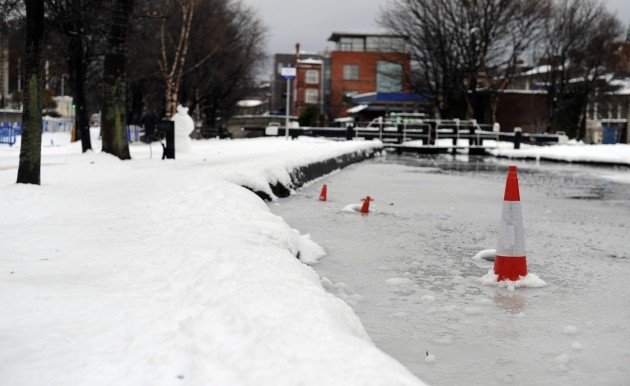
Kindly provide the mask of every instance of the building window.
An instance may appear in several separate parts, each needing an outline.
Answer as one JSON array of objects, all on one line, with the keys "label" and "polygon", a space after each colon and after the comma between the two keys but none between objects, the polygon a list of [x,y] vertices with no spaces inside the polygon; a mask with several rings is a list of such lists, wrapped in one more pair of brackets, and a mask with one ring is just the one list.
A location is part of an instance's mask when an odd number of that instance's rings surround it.
[{"label": "building window", "polygon": [[305,92],[305,103],[311,104],[315,104],[318,103],[318,90],[316,89],[306,89]]},{"label": "building window", "polygon": [[316,70],[307,70],[306,73],[306,83],[309,84],[318,84],[319,82],[319,72]]},{"label": "building window", "polygon": [[364,38],[360,37],[341,37],[339,41],[337,46],[337,50],[344,51],[365,51],[365,43]]},{"label": "building window", "polygon": [[343,80],[359,80],[359,65],[351,64],[345,64],[347,65],[343,65]]},{"label": "building window", "polygon": [[402,91],[402,65],[399,63],[383,61],[379,61],[377,64],[376,87],[378,92],[383,92],[387,93],[400,92]]},{"label": "building window", "polygon": [[377,52],[405,52],[405,39],[401,37],[389,37],[375,36],[371,36],[366,38],[366,51]]}]

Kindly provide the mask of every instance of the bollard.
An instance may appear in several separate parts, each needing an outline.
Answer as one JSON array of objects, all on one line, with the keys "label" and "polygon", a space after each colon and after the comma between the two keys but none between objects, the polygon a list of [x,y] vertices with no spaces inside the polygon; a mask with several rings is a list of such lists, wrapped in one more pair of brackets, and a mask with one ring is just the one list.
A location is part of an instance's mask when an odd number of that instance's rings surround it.
[{"label": "bollard", "polygon": [[454,133],[454,137],[452,140],[452,144],[454,147],[457,146],[458,136],[459,138],[460,124],[460,120],[456,118],[454,119],[455,123]]},{"label": "bollard", "polygon": [[319,201],[327,201],[327,186],[328,185],[324,184],[321,191],[319,198]]},{"label": "bollard", "polygon": [[363,214],[368,214],[369,212],[369,205],[370,201],[375,201],[369,196],[367,196],[367,197],[363,199],[363,204],[360,210],[360,213]]},{"label": "bollard", "polygon": [[348,124],[346,127],[346,140],[352,140],[354,136],[353,124]]},{"label": "bollard", "polygon": [[166,141],[166,145],[162,144],[163,148],[163,154],[162,159],[175,159],[175,125],[174,121],[161,121],[156,124],[155,129],[157,134],[164,137]]},{"label": "bollard", "polygon": [[520,146],[522,138],[522,130],[520,127],[516,127],[515,129],[514,127],[514,149],[520,149]]}]

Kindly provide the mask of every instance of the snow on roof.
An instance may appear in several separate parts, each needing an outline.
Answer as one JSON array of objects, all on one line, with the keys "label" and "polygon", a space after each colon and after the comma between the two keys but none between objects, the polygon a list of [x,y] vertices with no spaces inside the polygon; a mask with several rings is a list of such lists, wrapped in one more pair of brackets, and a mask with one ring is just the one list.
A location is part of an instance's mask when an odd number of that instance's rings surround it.
[{"label": "snow on roof", "polygon": [[237,102],[237,105],[240,107],[256,107],[261,105],[265,102],[258,100],[241,100]]},{"label": "snow on roof", "polygon": [[377,95],[377,92],[367,92],[369,93],[357,94],[352,96],[353,98],[357,98],[368,97]]},{"label": "snow on roof", "polygon": [[630,80],[629,78],[626,78],[622,79],[614,79],[609,82],[613,86],[620,87],[616,90],[612,91],[606,94],[615,95],[630,95]]},{"label": "snow on roof", "polygon": [[528,71],[518,74],[519,75],[527,76],[547,73],[551,71],[551,65],[543,65],[534,68]]},{"label": "snow on roof", "polygon": [[301,59],[297,60],[298,63],[305,64],[323,64],[323,61],[318,59],[310,58],[306,59]]},{"label": "snow on roof", "polygon": [[344,123],[345,122],[354,122],[354,118],[352,117],[342,117],[334,119],[334,122]]},{"label": "snow on roof", "polygon": [[357,106],[356,106],[346,110],[349,114],[357,113],[369,107],[368,105],[362,104]]}]

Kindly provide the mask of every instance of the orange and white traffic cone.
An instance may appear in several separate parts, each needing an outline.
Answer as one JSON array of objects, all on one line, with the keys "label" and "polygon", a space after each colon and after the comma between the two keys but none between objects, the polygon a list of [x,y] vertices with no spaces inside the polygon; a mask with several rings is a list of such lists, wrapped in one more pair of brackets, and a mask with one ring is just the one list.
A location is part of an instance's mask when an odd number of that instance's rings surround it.
[{"label": "orange and white traffic cone", "polygon": [[362,214],[366,214],[369,213],[369,202],[374,200],[369,196],[367,196],[367,197],[363,199],[363,204],[360,210],[361,215]]},{"label": "orange and white traffic cone", "polygon": [[498,276],[497,281],[502,281],[507,280],[516,281],[521,277],[527,276],[527,269],[524,238],[524,232],[521,209],[519,187],[516,166],[510,166],[509,169],[506,183],[497,248],[494,269],[494,273]]},{"label": "orange and white traffic cone", "polygon": [[324,184],[321,191],[319,198],[320,201],[326,201],[327,199],[327,186],[328,185]]}]

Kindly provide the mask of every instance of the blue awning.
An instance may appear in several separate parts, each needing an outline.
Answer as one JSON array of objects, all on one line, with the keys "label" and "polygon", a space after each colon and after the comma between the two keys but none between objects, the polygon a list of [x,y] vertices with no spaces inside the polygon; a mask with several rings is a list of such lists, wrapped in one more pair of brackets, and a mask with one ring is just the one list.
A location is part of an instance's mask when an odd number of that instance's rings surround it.
[{"label": "blue awning", "polygon": [[356,95],[352,97],[352,103],[357,105],[366,104],[389,103],[420,103],[429,101],[424,95],[416,93],[393,93],[373,92],[369,93]]}]

